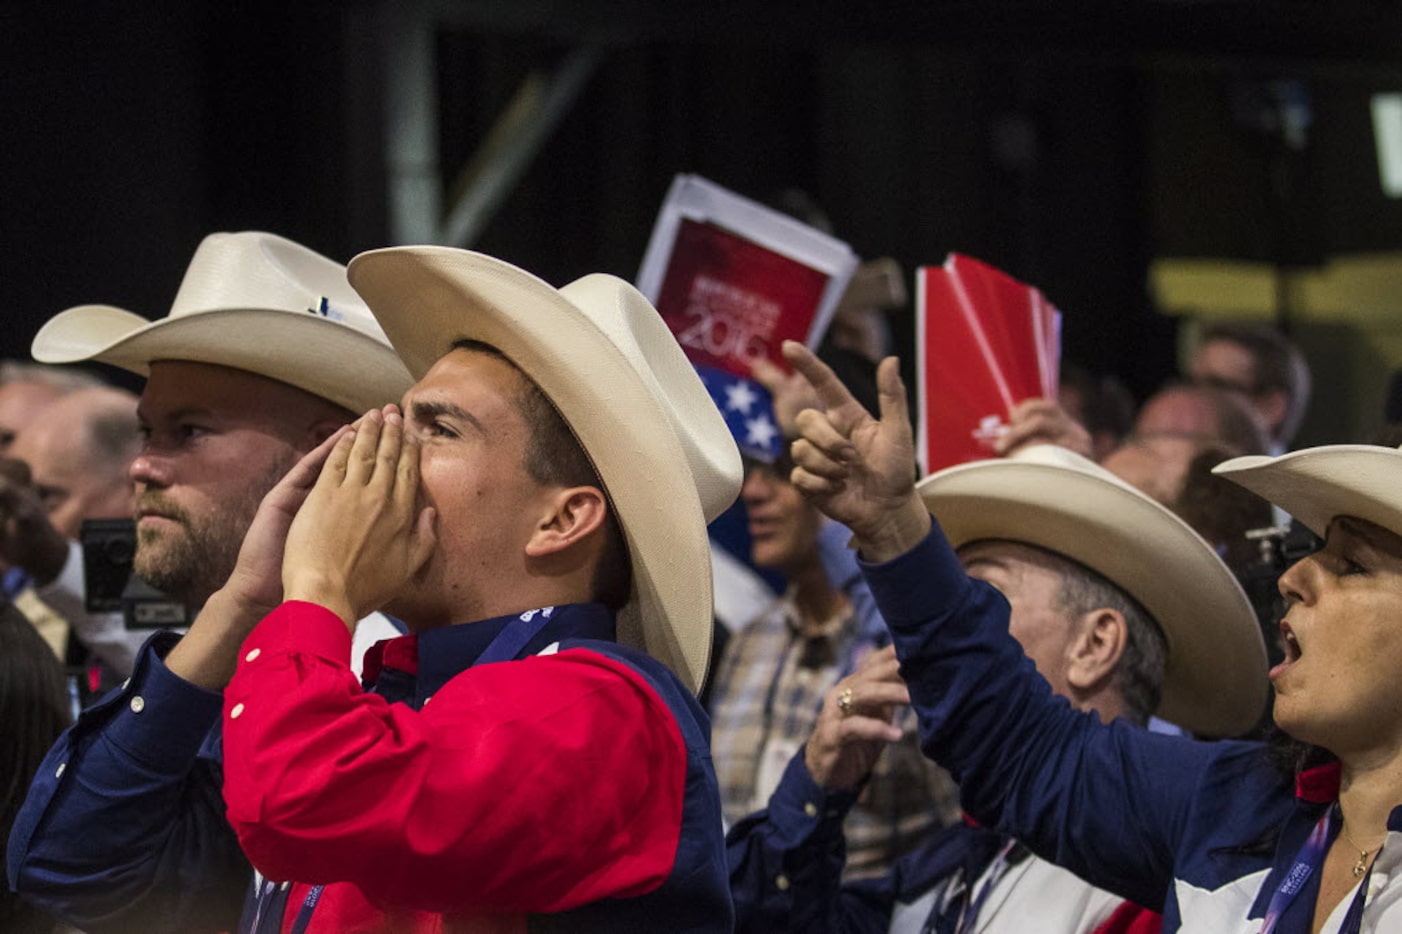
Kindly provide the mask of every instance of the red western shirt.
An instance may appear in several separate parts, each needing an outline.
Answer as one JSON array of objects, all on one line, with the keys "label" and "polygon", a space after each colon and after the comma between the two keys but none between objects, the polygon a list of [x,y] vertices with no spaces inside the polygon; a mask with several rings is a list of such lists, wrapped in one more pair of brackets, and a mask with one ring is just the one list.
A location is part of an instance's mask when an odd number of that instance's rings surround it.
[{"label": "red western shirt", "polygon": [[672,712],[640,673],[618,660],[583,648],[463,668],[435,685],[411,669],[420,664],[445,666],[444,658],[421,659],[414,635],[386,643],[381,676],[416,676],[422,708],[364,691],[349,669],[351,633],[337,616],[314,604],[289,602],[270,615],[248,637],[224,702],[224,792],[230,822],[252,864],[270,881],[292,880],[281,928],[290,932],[314,885],[325,885],[311,915],[311,931],[524,931],[527,914],[560,912],[604,899],[637,897],[659,887],[674,867],[681,824],[687,765],[686,747]]}]

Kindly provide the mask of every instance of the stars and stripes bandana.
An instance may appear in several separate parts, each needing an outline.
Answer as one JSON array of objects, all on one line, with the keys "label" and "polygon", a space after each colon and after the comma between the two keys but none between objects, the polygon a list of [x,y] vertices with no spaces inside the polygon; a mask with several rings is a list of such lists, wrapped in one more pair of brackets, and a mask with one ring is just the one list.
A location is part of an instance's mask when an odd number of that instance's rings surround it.
[{"label": "stars and stripes bandana", "polygon": [[773,411],[770,395],[762,386],[753,380],[711,367],[697,366],[697,371],[710,395],[722,414],[743,455],[767,463],[773,463],[780,455],[784,442]]}]

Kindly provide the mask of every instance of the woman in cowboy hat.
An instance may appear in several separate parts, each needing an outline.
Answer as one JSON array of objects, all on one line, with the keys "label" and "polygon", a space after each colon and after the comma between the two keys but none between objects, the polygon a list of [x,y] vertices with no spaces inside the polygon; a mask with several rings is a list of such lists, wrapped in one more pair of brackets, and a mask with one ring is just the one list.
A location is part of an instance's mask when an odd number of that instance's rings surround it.
[{"label": "woman in cowboy hat", "polygon": [[1205,742],[1142,733],[1117,722],[1106,726],[1054,699],[1007,632],[1008,606],[991,588],[966,576],[912,484],[913,449],[895,360],[883,362],[881,419],[872,418],[804,348],[786,344],[788,357],[811,382],[825,409],[803,413],[793,478],[827,513],[852,528],[874,595],[889,625],[928,752],[959,780],[966,808],[979,822],[1027,842],[1034,851],[1100,886],[1164,913],[1164,929],[1234,934],[1402,931],[1402,679],[1397,676],[1402,640],[1402,451],[1358,446],[1323,447],[1273,458],[1238,458],[1218,471],[1285,509],[1327,540],[1322,550],[1291,567],[1279,581],[1288,608],[1281,625],[1286,661],[1272,669],[1277,723],[1288,735],[1321,751],[1323,762],[1303,770],[1281,769],[1275,749],[1255,742]]}]

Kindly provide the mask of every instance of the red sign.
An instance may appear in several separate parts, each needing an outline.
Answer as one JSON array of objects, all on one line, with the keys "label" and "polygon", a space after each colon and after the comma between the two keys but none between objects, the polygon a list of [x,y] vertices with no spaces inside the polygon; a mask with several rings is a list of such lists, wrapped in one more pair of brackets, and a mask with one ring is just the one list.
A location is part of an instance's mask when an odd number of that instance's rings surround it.
[{"label": "red sign", "polygon": [[710,223],[683,219],[678,228],[674,247],[655,305],[693,363],[748,377],[754,359],[765,357],[781,363],[779,349],[784,339],[807,340],[829,279],[826,274]]}]

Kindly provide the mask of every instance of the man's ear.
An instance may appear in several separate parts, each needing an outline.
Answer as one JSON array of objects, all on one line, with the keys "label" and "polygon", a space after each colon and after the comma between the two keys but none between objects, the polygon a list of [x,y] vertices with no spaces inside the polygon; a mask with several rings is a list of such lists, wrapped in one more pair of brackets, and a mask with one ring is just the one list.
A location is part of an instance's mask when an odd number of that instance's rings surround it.
[{"label": "man's ear", "polygon": [[317,421],[308,429],[307,436],[310,442],[306,450],[312,450],[349,422],[330,418],[322,418]]},{"label": "man's ear", "polygon": [[533,558],[545,557],[561,552],[589,536],[604,525],[608,507],[603,493],[593,485],[554,489],[548,497],[540,520],[526,545],[526,555]]},{"label": "man's ear", "polygon": [[1086,613],[1079,619],[1077,629],[1068,651],[1069,655],[1066,676],[1068,686],[1082,696],[1093,694],[1107,686],[1127,646],[1128,638],[1128,626],[1123,614],[1116,610],[1102,607]]}]

